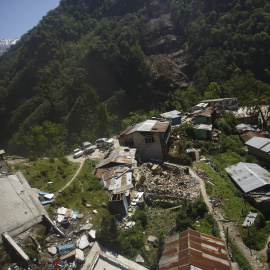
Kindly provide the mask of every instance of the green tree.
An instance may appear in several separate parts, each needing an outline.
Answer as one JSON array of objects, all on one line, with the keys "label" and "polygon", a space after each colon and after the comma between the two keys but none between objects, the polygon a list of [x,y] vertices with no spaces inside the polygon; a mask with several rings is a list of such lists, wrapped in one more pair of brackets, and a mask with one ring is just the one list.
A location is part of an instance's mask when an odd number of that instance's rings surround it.
[{"label": "green tree", "polygon": [[204,98],[205,100],[212,99],[216,99],[220,98],[221,90],[220,86],[215,82],[211,82],[208,87],[204,94]]}]

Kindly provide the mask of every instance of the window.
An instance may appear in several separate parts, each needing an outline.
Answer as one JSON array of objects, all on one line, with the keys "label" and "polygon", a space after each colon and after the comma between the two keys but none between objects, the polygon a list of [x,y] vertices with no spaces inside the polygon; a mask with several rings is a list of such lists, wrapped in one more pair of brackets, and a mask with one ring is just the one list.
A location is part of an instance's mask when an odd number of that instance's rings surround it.
[{"label": "window", "polygon": [[150,137],[145,137],[145,143],[154,143],[154,137],[152,136]]},{"label": "window", "polygon": [[126,146],[130,147],[134,146],[134,142],[132,138],[130,139],[125,139],[125,141],[124,141]]}]

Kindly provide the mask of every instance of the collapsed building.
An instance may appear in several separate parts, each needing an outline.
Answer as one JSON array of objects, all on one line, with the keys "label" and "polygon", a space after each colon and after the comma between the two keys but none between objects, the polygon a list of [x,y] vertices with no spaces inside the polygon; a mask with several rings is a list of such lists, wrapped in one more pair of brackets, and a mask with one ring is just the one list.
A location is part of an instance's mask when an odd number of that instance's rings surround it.
[{"label": "collapsed building", "polygon": [[29,184],[21,172],[14,174],[0,174],[0,179],[1,183],[0,194],[1,199],[0,202],[0,233],[2,237],[0,237],[0,244],[8,244],[20,257],[24,261],[28,263],[29,258],[18,244],[12,238],[24,232],[35,225],[44,221],[45,221],[56,230],[59,235],[64,236],[62,232],[50,219],[44,207],[41,203],[38,196],[38,190],[31,188]]},{"label": "collapsed building", "polygon": [[97,242],[96,241],[86,258],[84,266],[83,265],[82,270],[93,269],[91,270],[106,269],[115,270],[119,269],[124,270],[144,270],[148,269],[144,267],[143,266],[128,259],[107,249]]},{"label": "collapsed building", "polygon": [[140,179],[138,183],[139,188],[144,191],[144,196],[146,201],[160,201],[167,204],[173,204],[173,201],[178,200],[194,200],[200,196],[200,189],[199,185],[196,180],[189,175],[189,171],[187,167],[182,166],[170,163],[163,163],[163,165],[159,165],[150,163],[142,164],[139,169]]},{"label": "collapsed building", "polygon": [[96,166],[95,173],[97,177],[101,182],[106,190],[110,191],[110,206],[113,212],[117,213],[121,215],[126,215],[128,208],[130,200],[130,191],[134,186],[134,182],[133,171],[137,166],[137,161],[135,160],[136,150],[135,148],[122,147],[118,147],[118,148],[109,152],[100,163]]}]

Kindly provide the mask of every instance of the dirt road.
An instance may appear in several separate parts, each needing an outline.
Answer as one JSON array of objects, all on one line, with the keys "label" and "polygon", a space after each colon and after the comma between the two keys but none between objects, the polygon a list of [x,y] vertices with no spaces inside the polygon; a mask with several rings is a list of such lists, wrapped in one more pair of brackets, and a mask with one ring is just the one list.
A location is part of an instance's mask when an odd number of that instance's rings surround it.
[{"label": "dirt road", "polygon": [[[203,197],[209,209],[209,210],[213,215],[218,224],[220,232],[221,238],[226,242],[224,231],[228,228],[229,232],[230,238],[234,241],[238,248],[247,259],[252,267],[253,270],[265,269],[269,269],[268,268],[266,261],[266,254],[264,250],[258,252],[253,250],[251,250],[247,247],[246,247],[241,238],[236,225],[235,222],[226,222],[224,219],[222,214],[220,210],[212,207],[211,201],[206,192],[205,185],[204,181],[191,169],[190,170],[190,174],[192,177],[196,177],[196,179],[200,183],[201,191]],[[262,262],[259,261],[260,258]]]}]

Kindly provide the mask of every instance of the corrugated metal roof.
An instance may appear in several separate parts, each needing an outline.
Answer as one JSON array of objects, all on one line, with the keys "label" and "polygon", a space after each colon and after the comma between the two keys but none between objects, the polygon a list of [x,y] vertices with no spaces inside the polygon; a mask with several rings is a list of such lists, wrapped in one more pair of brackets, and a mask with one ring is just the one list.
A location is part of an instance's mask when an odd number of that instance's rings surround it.
[{"label": "corrugated metal roof", "polygon": [[249,141],[250,139],[254,137],[259,137],[264,138],[266,137],[262,134],[257,132],[251,131],[245,133],[241,135],[240,134],[241,139],[245,142]]},{"label": "corrugated metal roof", "polygon": [[110,184],[108,188],[109,191],[116,191],[116,190],[121,188],[122,189],[126,189],[123,187],[128,187],[127,189],[131,188],[130,187],[130,184],[132,184],[132,172],[126,172],[119,177],[115,177],[111,179]]},{"label": "corrugated metal roof", "polygon": [[128,127],[125,131],[121,133],[119,137],[130,134],[136,132],[154,132],[161,133],[166,132],[170,124],[170,122],[166,121],[148,120],[145,121],[132,126]]},{"label": "corrugated metal roof", "polygon": [[256,137],[251,138],[253,139],[248,140],[245,144],[249,146],[253,147],[269,154],[270,156],[270,139],[266,138]]},{"label": "corrugated metal roof", "polygon": [[211,117],[214,112],[215,110],[216,112],[216,109],[212,107],[208,107],[208,108],[195,111],[194,112],[194,116],[196,117],[200,116],[209,117],[207,118]]},{"label": "corrugated metal roof", "polygon": [[134,164],[135,160],[135,155],[137,150],[134,148],[123,147],[119,147],[108,153],[108,155],[104,157],[104,159],[100,161],[100,162],[96,167],[97,169],[103,167],[115,166],[117,164],[127,164],[131,165]]},{"label": "corrugated metal roof", "polygon": [[117,166],[109,168],[98,168],[96,171],[95,175],[96,175],[98,179],[103,179],[103,181],[107,181],[120,173],[122,173],[129,170],[130,168],[130,167],[123,165],[119,165],[121,166]]},{"label": "corrugated metal roof", "polygon": [[225,169],[239,187],[246,193],[257,189],[270,184],[270,173],[266,170],[257,164],[248,163],[244,163],[240,162]]},{"label": "corrugated metal roof", "polygon": [[163,253],[161,258],[159,262],[159,270],[182,269],[190,269],[192,266],[210,270],[231,270],[230,265],[225,244],[222,240],[205,234],[194,231],[189,229],[189,230],[165,239],[165,245]]},{"label": "corrugated metal roof", "polygon": [[168,118],[172,118],[179,117],[181,116],[181,112],[180,112],[176,110],[172,110],[174,111],[167,112],[160,114],[161,117]]}]

